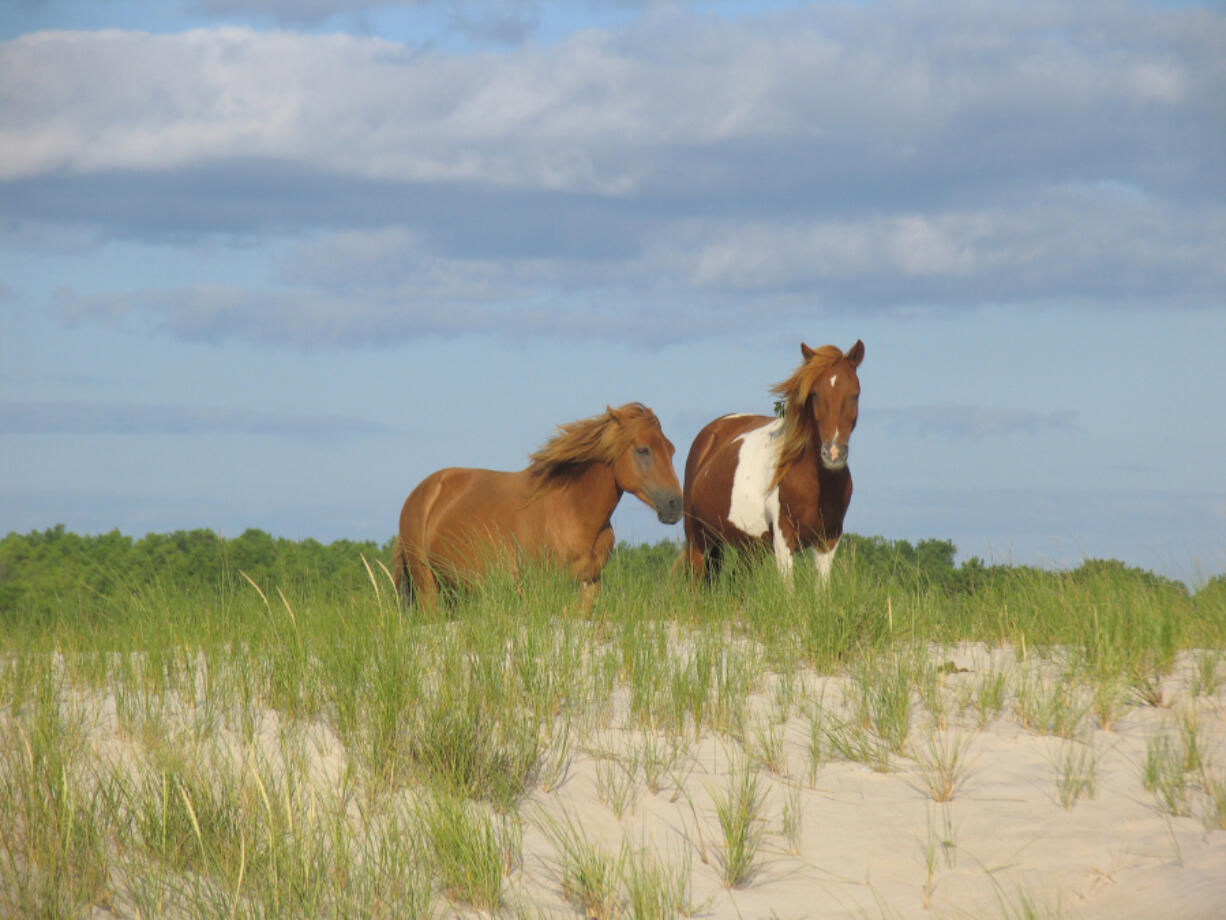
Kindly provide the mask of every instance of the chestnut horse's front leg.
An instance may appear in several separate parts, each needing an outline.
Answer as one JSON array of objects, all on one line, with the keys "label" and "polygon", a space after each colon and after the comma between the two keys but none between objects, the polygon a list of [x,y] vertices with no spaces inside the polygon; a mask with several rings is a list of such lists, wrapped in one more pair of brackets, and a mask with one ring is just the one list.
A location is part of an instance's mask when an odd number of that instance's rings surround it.
[{"label": "chestnut horse's front leg", "polygon": [[613,549],[615,538],[611,526],[606,525],[599,533],[589,550],[571,564],[571,576],[581,584],[582,594],[580,602],[580,610],[586,614],[591,610],[599,593],[601,573]]}]

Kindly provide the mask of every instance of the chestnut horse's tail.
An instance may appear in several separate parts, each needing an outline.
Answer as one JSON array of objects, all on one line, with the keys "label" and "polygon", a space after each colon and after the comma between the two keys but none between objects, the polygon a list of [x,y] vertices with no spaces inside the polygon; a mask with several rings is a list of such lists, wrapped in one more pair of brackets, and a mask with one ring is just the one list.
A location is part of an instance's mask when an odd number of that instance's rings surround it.
[{"label": "chestnut horse's tail", "polygon": [[415,592],[408,566],[408,557],[402,540],[397,536],[394,545],[392,561],[392,569],[393,577],[398,593],[405,603],[411,605],[414,599]]}]

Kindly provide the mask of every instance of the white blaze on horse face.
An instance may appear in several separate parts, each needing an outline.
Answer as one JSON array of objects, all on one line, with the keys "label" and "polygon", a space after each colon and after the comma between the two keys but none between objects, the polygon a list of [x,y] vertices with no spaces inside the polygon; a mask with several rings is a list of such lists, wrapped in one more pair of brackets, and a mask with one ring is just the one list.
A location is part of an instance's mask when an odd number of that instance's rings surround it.
[{"label": "white blaze on horse face", "polygon": [[778,487],[770,488],[770,482],[778,460],[778,442],[782,429],[783,420],[776,420],[741,435],[737,464],[734,472],[728,516],[729,522],[750,537],[761,537],[771,531],[773,547],[779,569],[786,576],[792,571],[792,553],[779,527],[780,507]]},{"label": "white blaze on horse face", "polygon": [[829,450],[829,454],[831,461],[837,462],[839,458],[840,452],[838,445],[839,430],[836,428],[833,436],[830,442]]}]

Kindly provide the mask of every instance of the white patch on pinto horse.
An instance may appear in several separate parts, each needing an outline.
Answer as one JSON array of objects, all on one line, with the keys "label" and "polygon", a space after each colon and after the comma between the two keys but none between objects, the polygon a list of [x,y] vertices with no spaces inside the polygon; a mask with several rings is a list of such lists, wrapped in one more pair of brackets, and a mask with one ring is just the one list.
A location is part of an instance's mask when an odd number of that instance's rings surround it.
[{"label": "white patch on pinto horse", "polygon": [[833,564],[833,559],[838,545],[837,540],[828,551],[822,552],[815,545],[813,548],[813,556],[815,567],[819,577],[820,584],[824,586],[828,585]]},{"label": "white patch on pinto horse", "polygon": [[779,527],[780,505],[778,486],[770,487],[770,482],[777,464],[779,449],[778,441],[782,430],[782,420],[774,420],[738,437],[740,446],[732,483],[728,521],[750,537],[761,537],[772,531],[772,544],[779,569],[785,576],[792,572],[792,553]]}]

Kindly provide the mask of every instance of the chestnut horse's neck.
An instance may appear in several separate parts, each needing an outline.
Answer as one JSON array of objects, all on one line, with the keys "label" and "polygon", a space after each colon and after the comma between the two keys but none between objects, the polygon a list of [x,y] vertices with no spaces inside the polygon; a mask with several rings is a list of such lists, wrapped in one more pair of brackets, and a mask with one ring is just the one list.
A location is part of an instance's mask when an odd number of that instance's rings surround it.
[{"label": "chestnut horse's neck", "polygon": [[547,502],[558,502],[566,506],[578,521],[582,521],[585,532],[589,527],[594,535],[606,525],[622,496],[623,490],[618,486],[611,464],[599,461],[591,461],[586,463],[574,465],[561,474],[554,474],[554,480],[544,487],[543,494]]}]

